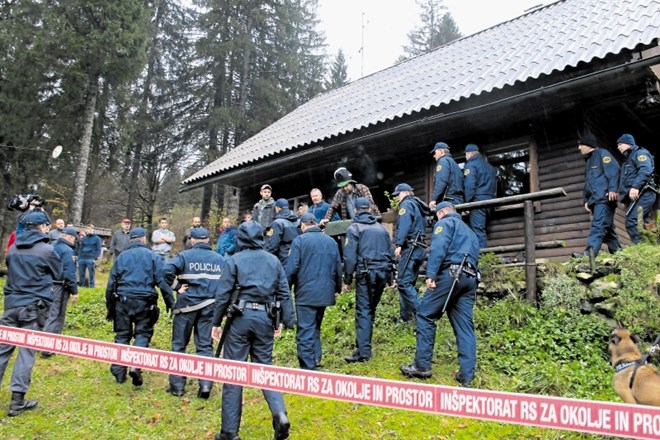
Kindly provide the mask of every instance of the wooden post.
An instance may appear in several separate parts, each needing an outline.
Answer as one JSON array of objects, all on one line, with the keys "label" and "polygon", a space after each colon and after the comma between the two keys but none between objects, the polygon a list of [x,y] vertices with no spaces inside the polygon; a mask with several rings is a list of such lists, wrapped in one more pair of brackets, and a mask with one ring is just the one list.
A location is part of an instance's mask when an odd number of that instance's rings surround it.
[{"label": "wooden post", "polygon": [[534,217],[534,211],[533,202],[527,199],[524,203],[524,209],[525,261],[527,300],[536,305],[537,301],[536,276],[535,251]]}]

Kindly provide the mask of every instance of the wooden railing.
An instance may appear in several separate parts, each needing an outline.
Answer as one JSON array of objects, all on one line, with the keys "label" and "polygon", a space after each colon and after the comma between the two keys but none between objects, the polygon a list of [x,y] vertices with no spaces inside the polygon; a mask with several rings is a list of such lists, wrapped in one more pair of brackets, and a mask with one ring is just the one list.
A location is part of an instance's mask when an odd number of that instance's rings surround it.
[{"label": "wooden railing", "polygon": [[535,240],[534,225],[534,208],[533,203],[537,201],[559,197],[566,197],[567,195],[563,188],[559,187],[551,189],[525,194],[504,197],[483,201],[465,203],[456,205],[457,211],[468,211],[472,209],[487,208],[516,205],[522,203],[524,210],[524,248],[525,256],[526,294],[527,299],[533,303],[537,303],[537,297],[535,251],[537,247]]}]

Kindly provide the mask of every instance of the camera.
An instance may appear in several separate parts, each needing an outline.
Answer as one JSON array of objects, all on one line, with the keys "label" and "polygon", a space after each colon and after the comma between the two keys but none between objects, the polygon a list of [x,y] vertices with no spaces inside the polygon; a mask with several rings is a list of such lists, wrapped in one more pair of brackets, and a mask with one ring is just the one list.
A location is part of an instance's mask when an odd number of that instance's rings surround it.
[{"label": "camera", "polygon": [[7,208],[12,211],[15,210],[25,212],[23,211],[27,211],[30,205],[34,206],[36,208],[41,208],[44,204],[44,200],[40,196],[33,194],[27,194],[25,195],[15,195],[9,198],[7,204]]}]

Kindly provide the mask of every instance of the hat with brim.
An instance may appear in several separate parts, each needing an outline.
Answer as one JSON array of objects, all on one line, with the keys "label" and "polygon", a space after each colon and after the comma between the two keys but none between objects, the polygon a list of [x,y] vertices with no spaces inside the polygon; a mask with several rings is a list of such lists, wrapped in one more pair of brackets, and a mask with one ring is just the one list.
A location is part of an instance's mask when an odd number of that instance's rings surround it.
[{"label": "hat with brim", "polygon": [[144,237],[146,236],[146,232],[142,227],[137,227],[130,230],[129,234],[129,238],[131,239]]},{"label": "hat with brim", "polygon": [[431,151],[431,153],[433,153],[438,150],[441,149],[443,149],[450,150],[449,145],[444,142],[437,142],[434,147]]},{"label": "hat with brim", "polygon": [[340,182],[337,185],[338,188],[342,188],[349,184],[350,183],[354,184],[357,183],[355,180],[348,180]]},{"label": "hat with brim", "polygon": [[192,228],[191,231],[191,238],[200,240],[209,238],[209,233],[207,229],[202,227],[198,227],[196,228]]},{"label": "hat with brim", "polygon": [[392,193],[393,197],[399,195],[399,193],[404,192],[412,192],[413,188],[409,185],[405,183],[401,183],[396,186],[394,191]]},{"label": "hat with brim", "polygon": [[436,205],[436,212],[441,210],[445,208],[454,208],[454,206],[453,204],[449,202],[444,201]]},{"label": "hat with brim", "polygon": [[75,228],[71,227],[66,227],[68,228],[64,228],[61,233],[76,237],[78,235],[78,231]]}]

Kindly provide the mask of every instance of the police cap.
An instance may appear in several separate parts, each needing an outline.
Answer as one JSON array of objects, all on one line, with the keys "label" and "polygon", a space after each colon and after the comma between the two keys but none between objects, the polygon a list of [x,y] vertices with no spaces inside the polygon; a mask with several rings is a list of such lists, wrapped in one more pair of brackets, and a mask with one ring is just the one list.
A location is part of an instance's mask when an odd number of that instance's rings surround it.
[{"label": "police cap", "polygon": [[436,150],[443,149],[449,150],[449,145],[444,142],[437,142],[434,147],[431,151],[431,153],[434,153]]},{"label": "police cap", "polygon": [[472,143],[466,145],[465,150],[466,154],[468,152],[479,152],[479,149],[477,145]]},{"label": "police cap", "polygon": [[449,202],[444,201],[436,205],[436,212],[446,208],[450,208],[454,209],[454,205],[453,204]]},{"label": "police cap", "polygon": [[209,238],[209,233],[207,229],[202,227],[198,227],[196,228],[192,228],[191,231],[191,238],[201,240]]},{"label": "police cap", "polygon": [[129,233],[129,239],[144,237],[146,236],[146,232],[143,228],[139,227],[138,227],[131,229]]},{"label": "police cap", "polygon": [[355,208],[360,209],[369,208],[371,204],[367,198],[363,197],[360,197],[356,199],[354,204]]},{"label": "police cap", "polygon": [[304,213],[300,218],[300,222],[305,224],[313,222],[314,223],[316,223],[316,218],[314,214],[307,212],[308,213]]},{"label": "police cap", "polygon": [[61,233],[76,237],[78,234],[77,230],[75,228],[71,227],[67,227],[63,229]]},{"label": "police cap", "polygon": [[287,207],[288,209],[289,205],[288,200],[283,198],[278,198],[274,206],[282,208]]},{"label": "police cap", "polygon": [[396,186],[394,191],[392,193],[393,196],[397,196],[399,193],[404,192],[412,192],[413,188],[409,185],[405,183],[401,183]]},{"label": "police cap", "polygon": [[592,148],[596,148],[597,146],[597,141],[594,135],[590,133],[587,133],[581,137],[578,142],[579,145],[584,145],[588,146]]},{"label": "police cap", "polygon": [[45,212],[41,211],[32,211],[25,216],[21,221],[27,228],[34,227],[45,224],[48,225],[51,223],[48,217]]},{"label": "police cap", "polygon": [[630,134],[623,134],[618,138],[617,143],[617,144],[621,143],[626,144],[633,146],[636,145],[634,137]]}]

